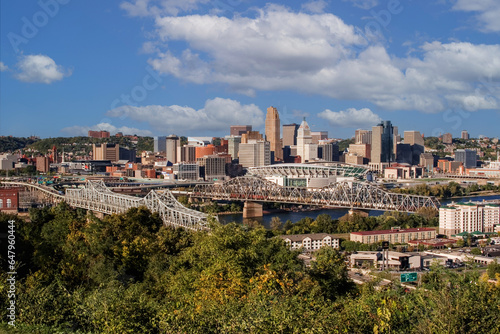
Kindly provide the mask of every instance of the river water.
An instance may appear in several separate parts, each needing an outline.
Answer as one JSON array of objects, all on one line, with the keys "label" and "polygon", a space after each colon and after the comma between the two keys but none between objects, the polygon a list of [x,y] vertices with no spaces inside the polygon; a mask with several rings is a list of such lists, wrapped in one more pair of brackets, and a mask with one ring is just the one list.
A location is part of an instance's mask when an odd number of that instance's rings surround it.
[{"label": "river water", "polygon": [[[292,212],[288,211],[284,212],[273,212],[258,218],[252,218],[249,220],[256,220],[267,228],[270,228],[270,224],[273,217],[279,217],[283,223],[290,219],[294,223],[302,219],[308,217],[315,219],[319,214],[329,214],[333,219],[337,219],[347,214],[350,209],[320,209],[320,210]],[[500,195],[492,195],[490,196],[478,196],[466,197],[442,200],[440,205],[446,205],[455,202],[482,201],[483,200],[500,200]],[[235,222],[240,224],[244,222],[242,214],[233,214],[229,215],[219,215],[219,221],[224,224]],[[382,215],[385,211],[371,210],[369,212],[369,216],[377,216]]]}]

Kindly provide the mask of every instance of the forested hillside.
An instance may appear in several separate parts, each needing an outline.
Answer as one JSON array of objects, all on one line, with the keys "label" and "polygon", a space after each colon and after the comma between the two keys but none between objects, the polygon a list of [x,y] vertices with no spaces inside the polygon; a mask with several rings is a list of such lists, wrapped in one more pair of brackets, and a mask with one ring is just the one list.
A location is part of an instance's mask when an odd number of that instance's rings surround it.
[{"label": "forested hillside", "polygon": [[[289,251],[281,240],[262,228],[249,229],[232,224],[221,226],[214,223],[212,233],[201,232],[197,233],[163,227],[157,214],[152,214],[145,208],[131,209],[127,214],[107,216],[103,220],[86,214],[84,210],[73,210],[63,203],[54,208],[30,211],[30,222],[0,213],[0,225],[4,234],[9,219],[16,219],[16,258],[18,262],[16,288],[16,329],[11,333],[373,333],[498,333],[500,329],[500,288],[490,284],[475,271],[457,274],[449,274],[433,271],[424,277],[425,289],[409,292],[396,285],[377,291],[370,283],[359,288],[348,280],[344,258],[334,249],[323,249],[317,253],[317,260],[307,269],[297,257],[297,252]],[[0,255],[1,270],[0,285],[1,330],[7,330],[6,252],[3,248]]]}]

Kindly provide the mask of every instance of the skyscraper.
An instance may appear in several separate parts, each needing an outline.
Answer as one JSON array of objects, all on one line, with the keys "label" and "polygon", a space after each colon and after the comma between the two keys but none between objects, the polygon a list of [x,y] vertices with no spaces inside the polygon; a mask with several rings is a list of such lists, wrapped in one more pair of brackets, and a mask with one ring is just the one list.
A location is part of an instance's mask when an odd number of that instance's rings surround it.
[{"label": "skyscraper", "polygon": [[390,121],[382,121],[379,125],[372,127],[372,134],[371,163],[380,163],[384,162],[389,163],[395,161],[394,149],[395,143],[394,132],[394,128]]},{"label": "skyscraper", "polygon": [[459,149],[455,151],[455,161],[460,162],[462,162],[465,168],[475,168],[477,165],[477,153],[475,150],[465,149]]},{"label": "skyscraper", "polygon": [[461,139],[468,140],[469,138],[469,136],[468,131],[464,130],[461,133]]},{"label": "skyscraper", "polygon": [[178,147],[180,147],[180,142],[179,138],[175,135],[171,135],[166,138],[166,157],[167,161],[169,161],[173,164],[180,162],[180,156],[178,156]]},{"label": "skyscraper", "polygon": [[249,167],[255,167],[267,165],[271,165],[270,143],[266,141],[260,140],[251,140],[247,143],[241,143],[239,146],[239,164],[246,168]]},{"label": "skyscraper", "polygon": [[[422,136],[419,131],[405,131],[404,134],[404,143],[410,145],[412,154],[412,158],[410,162],[410,163],[414,165],[418,165],[420,162],[420,155],[425,152],[424,147],[424,140]],[[399,150],[398,153],[398,161],[399,159]]]},{"label": "skyscraper", "polygon": [[158,137],[154,137],[154,152],[166,152],[166,136],[160,136]]},{"label": "skyscraper", "polygon": [[230,128],[230,136],[240,136],[244,133],[247,133],[248,131],[252,131],[252,125],[231,125]]},{"label": "skyscraper", "polygon": [[271,152],[274,152],[274,156],[275,160],[283,160],[283,154],[281,142],[280,137],[280,122],[279,115],[277,109],[271,106],[267,110],[265,125],[265,135],[266,141],[270,142],[270,148]]},{"label": "skyscraper", "polygon": [[288,146],[293,146],[297,144],[297,133],[299,126],[298,124],[294,123],[292,124],[283,125],[283,142],[282,140],[283,147]]},{"label": "skyscraper", "polygon": [[372,140],[372,131],[368,130],[365,130],[359,129],[355,131],[355,144],[371,144]]},{"label": "skyscraper", "polygon": [[312,144],[312,140],[311,131],[309,126],[304,117],[304,118],[297,132],[297,155],[301,157],[301,162],[304,162],[315,159],[317,158],[318,144]]}]

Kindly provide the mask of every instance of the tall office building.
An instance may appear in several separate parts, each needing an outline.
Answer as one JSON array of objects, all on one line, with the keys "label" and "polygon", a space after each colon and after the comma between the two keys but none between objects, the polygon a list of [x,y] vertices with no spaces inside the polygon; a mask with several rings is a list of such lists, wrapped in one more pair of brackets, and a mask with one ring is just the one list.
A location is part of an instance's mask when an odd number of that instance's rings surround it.
[{"label": "tall office building", "polygon": [[103,160],[118,161],[119,159],[120,148],[118,144],[114,144],[104,143],[102,144],[93,144],[93,160]]},{"label": "tall office building", "polygon": [[[412,158],[410,162],[413,165],[418,165],[420,162],[420,155],[425,152],[424,147],[424,139],[420,133],[419,131],[405,131],[404,134],[404,143],[410,145],[411,149]],[[399,157],[399,153],[398,151],[398,155]]]},{"label": "tall office building", "polygon": [[205,180],[210,181],[214,181],[221,180],[225,179],[226,174],[225,172],[226,162],[226,158],[216,155],[209,155],[211,156],[206,156],[197,159],[198,165],[204,169]]},{"label": "tall office building", "polygon": [[468,131],[464,130],[461,133],[461,139],[468,140],[469,138],[469,136]]},{"label": "tall office building", "polygon": [[382,121],[379,125],[372,127],[372,136],[371,159],[371,163],[390,163],[395,161],[395,146],[397,142],[394,131],[397,131],[397,128],[393,127],[390,121]]},{"label": "tall office building", "polygon": [[196,146],[188,145],[183,145],[185,146],[179,148],[180,153],[178,156],[178,162],[195,162],[196,160],[196,151],[197,147]]},{"label": "tall office building", "polygon": [[359,129],[355,131],[355,144],[371,144],[372,142],[372,131],[368,130],[365,130]]},{"label": "tall office building", "polygon": [[239,136],[232,136],[227,138],[228,142],[228,154],[230,154],[233,160],[236,159],[238,159],[239,145],[241,142],[241,137]]},{"label": "tall office building", "polygon": [[283,125],[283,134],[282,145],[283,147],[288,146],[293,146],[297,144],[297,133],[299,126],[298,124],[294,123],[291,124]]},{"label": "tall office building", "polygon": [[443,133],[442,140],[443,144],[452,144],[453,140],[452,134],[450,133],[445,133],[444,135]]},{"label": "tall office building", "polygon": [[241,143],[247,143],[253,140],[264,140],[264,137],[257,131],[248,131],[248,132],[241,135]]},{"label": "tall office building", "polygon": [[180,140],[178,136],[174,135],[169,135],[171,136],[166,137],[166,160],[171,162],[173,164],[180,162],[180,156],[178,156],[178,147],[180,147]]},{"label": "tall office building", "polygon": [[157,136],[155,137],[154,138],[154,152],[166,152],[166,136]]},{"label": "tall office building", "polygon": [[231,126],[230,127],[230,136],[240,136],[243,134],[249,132],[247,131],[252,131],[252,125],[233,125]]},{"label": "tall office building", "polygon": [[283,160],[283,152],[281,143],[280,130],[280,122],[279,115],[277,109],[271,106],[267,109],[267,113],[265,123],[265,138],[270,144],[270,148],[271,152],[274,152],[274,160]]},{"label": "tall office building", "polygon": [[252,140],[248,143],[241,143],[239,146],[239,164],[246,168],[249,167],[255,167],[269,165],[271,164],[270,143],[266,141],[260,140]]},{"label": "tall office building", "polygon": [[477,165],[477,153],[475,150],[465,149],[459,149],[455,151],[455,161],[460,162],[462,162],[464,167],[467,168],[475,168]]},{"label": "tall office building", "polygon": [[311,161],[317,158],[318,148],[318,144],[312,144],[312,140],[311,131],[309,126],[304,117],[304,118],[297,132],[297,155],[301,157],[301,162]]}]

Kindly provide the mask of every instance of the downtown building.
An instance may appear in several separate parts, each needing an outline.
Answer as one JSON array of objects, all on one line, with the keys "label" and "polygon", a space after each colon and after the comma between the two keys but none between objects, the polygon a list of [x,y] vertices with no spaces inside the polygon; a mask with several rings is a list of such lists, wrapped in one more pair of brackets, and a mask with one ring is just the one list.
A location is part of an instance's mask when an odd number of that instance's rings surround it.
[{"label": "downtown building", "polygon": [[272,161],[283,160],[283,152],[280,134],[280,123],[279,114],[276,108],[271,106],[267,109],[267,113],[265,123],[265,140],[270,143],[271,159]]},{"label": "downtown building", "polygon": [[487,204],[479,202],[469,202],[467,203],[453,203],[447,206],[440,207],[439,212],[439,233],[449,236],[458,234],[463,232],[472,233],[477,231],[486,233],[495,231],[495,226],[500,225],[500,206],[493,204]]}]

